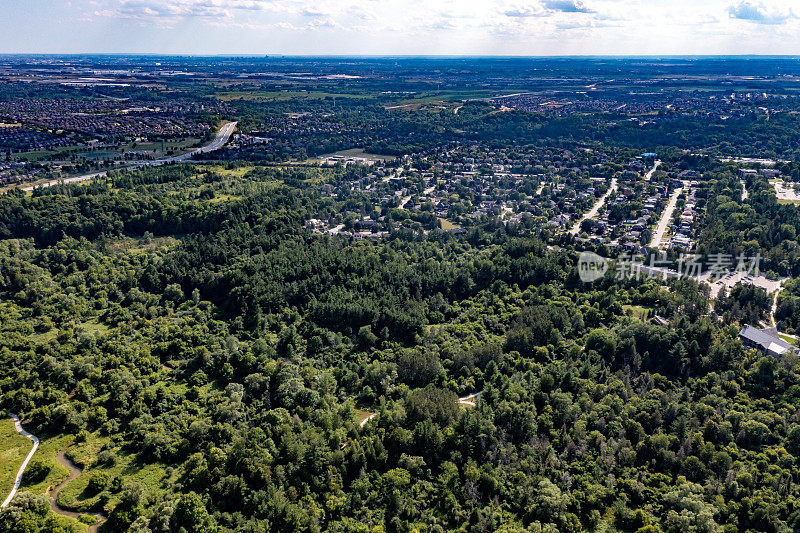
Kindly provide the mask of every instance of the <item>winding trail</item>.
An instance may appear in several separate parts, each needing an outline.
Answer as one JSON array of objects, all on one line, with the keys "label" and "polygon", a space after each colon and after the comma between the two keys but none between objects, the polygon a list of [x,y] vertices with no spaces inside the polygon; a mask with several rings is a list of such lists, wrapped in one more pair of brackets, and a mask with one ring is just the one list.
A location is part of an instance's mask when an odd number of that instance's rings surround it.
[{"label": "winding trail", "polygon": [[90,515],[97,518],[95,524],[89,526],[88,533],[96,533],[101,525],[106,519],[104,514],[97,512],[92,513],[88,512],[82,513],[69,510],[59,506],[57,502],[58,493],[70,482],[76,478],[82,473],[82,469],[76,466],[70,459],[65,456],[65,452],[61,451],[56,458],[57,463],[69,471],[69,477],[54,488],[48,489],[47,494],[49,498],[50,508],[54,513],[72,518],[79,519],[81,515]]},{"label": "winding trail", "polygon": [[[57,496],[59,491],[68,483],[73,480],[81,474],[82,470],[66,457],[64,451],[57,454],[56,461],[69,471],[69,477],[54,488],[48,488],[47,494],[51,510],[56,514],[73,518],[79,519],[81,515],[91,515],[97,517],[97,522],[87,528],[89,533],[95,533],[99,530],[99,526],[107,519],[102,513],[80,513],[68,510],[59,506],[57,502]],[[38,438],[22,428],[20,420],[16,415],[9,413],[10,418],[13,420],[16,429],[19,434],[29,439],[33,442],[33,447],[23,462],[17,474],[14,486],[11,492],[0,506],[0,508],[5,508],[14,498],[21,484],[22,477],[29,462],[38,448],[40,442]]]},{"label": "winding trail", "polygon": [[13,421],[16,429],[19,434],[33,441],[33,447],[23,462],[18,471],[13,488],[8,496],[0,506],[0,508],[5,508],[12,500],[16,494],[21,484],[23,474],[29,462],[37,449],[39,445],[39,439],[35,436],[29,433],[22,428],[20,420],[16,415],[9,413],[10,417]]}]

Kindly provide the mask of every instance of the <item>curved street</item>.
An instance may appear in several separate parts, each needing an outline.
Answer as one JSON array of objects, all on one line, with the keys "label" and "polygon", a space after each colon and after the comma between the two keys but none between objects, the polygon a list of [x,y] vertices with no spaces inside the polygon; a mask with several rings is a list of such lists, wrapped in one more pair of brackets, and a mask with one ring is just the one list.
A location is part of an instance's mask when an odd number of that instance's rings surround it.
[{"label": "curved street", "polygon": [[[208,144],[181,155],[150,161],[129,161],[127,166],[120,167],[113,170],[123,170],[145,166],[160,166],[165,164],[189,160],[193,155],[207,153],[220,149],[228,142],[238,123],[237,121],[225,123],[219,130],[214,140]],[[31,191],[35,188],[44,188],[59,184],[65,184],[85,181],[98,177],[107,175],[107,171],[99,171],[91,173],[47,182],[22,188],[23,191]]]}]

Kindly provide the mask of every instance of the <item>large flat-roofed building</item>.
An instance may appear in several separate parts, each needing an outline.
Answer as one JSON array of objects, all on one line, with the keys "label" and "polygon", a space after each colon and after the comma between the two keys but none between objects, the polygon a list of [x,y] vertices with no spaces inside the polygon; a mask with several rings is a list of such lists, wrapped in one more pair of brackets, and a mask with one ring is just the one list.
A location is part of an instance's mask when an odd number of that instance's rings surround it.
[{"label": "large flat-roofed building", "polygon": [[740,332],[739,337],[745,345],[761,350],[766,354],[776,357],[781,357],[787,355],[796,355],[798,349],[794,346],[780,337],[776,328],[770,328],[760,329],[746,324]]}]

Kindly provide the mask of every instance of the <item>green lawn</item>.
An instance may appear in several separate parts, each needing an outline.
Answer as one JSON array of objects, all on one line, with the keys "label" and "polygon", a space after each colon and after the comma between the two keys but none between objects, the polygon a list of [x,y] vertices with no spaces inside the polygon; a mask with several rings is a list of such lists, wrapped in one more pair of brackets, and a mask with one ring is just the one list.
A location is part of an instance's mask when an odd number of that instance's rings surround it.
[{"label": "green lawn", "polygon": [[461,226],[458,225],[444,218],[438,217],[437,217],[440,222],[441,222],[441,226],[442,230],[447,231],[449,231],[455,229],[460,229]]},{"label": "green lawn", "polygon": [[361,409],[356,409],[356,414],[357,422],[359,425],[370,416],[375,413]]},{"label": "green lawn", "polygon": [[798,346],[798,339],[787,335],[781,334],[779,334],[780,338],[789,343],[793,345]]},{"label": "green lawn", "polygon": [[628,315],[638,319],[642,321],[645,321],[649,319],[653,312],[653,308],[641,306],[629,305],[623,305],[623,311]]}]

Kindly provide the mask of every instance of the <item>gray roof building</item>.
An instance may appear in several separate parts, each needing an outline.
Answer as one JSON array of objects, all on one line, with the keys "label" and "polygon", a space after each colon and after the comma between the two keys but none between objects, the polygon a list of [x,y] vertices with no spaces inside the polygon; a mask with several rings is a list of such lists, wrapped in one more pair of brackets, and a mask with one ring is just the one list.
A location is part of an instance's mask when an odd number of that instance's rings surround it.
[{"label": "gray roof building", "polygon": [[778,357],[797,353],[797,348],[780,337],[776,328],[771,328],[759,329],[749,325],[745,325],[739,334],[740,338],[745,345],[761,350],[766,354]]}]

